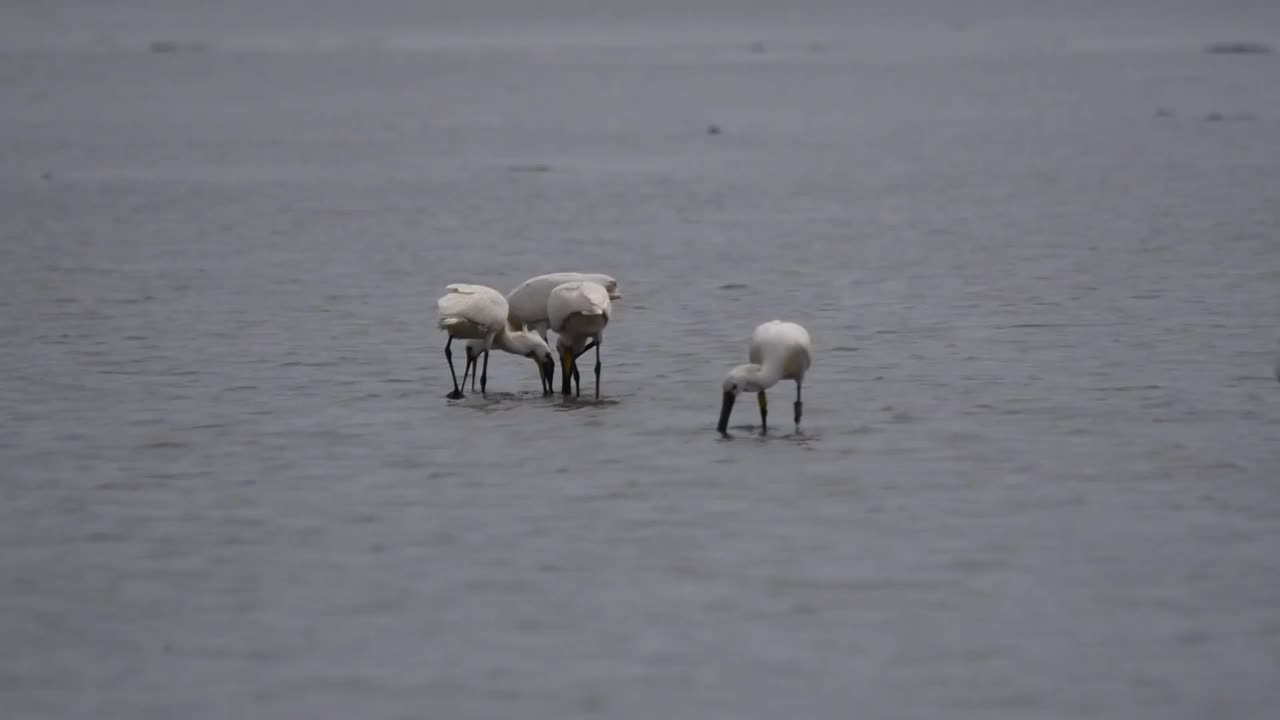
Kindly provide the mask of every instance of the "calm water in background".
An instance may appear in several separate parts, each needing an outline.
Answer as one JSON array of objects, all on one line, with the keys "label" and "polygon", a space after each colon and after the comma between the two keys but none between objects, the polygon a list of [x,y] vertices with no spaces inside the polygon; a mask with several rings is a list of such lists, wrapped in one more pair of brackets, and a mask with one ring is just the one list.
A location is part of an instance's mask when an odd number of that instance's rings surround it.
[{"label": "calm water in background", "polygon": [[[624,717],[1271,717],[1280,698],[1280,387],[1272,377],[1280,302],[1280,55],[1207,55],[1206,42],[1245,39],[1280,44],[1280,12],[1263,4],[1168,3],[1142,11],[1035,11],[997,2],[775,12],[704,0],[689,11],[552,2],[542,15],[514,1],[420,7],[383,0],[356,14],[301,3],[80,6],[65,2],[4,12],[0,88],[0,703],[9,717]],[[450,281],[482,282],[505,290],[532,275],[566,268],[615,273],[624,288],[604,345],[604,401],[543,399],[531,361],[493,354],[489,395],[452,403],[433,303]],[[754,436],[754,402],[739,403],[732,442],[714,436],[720,381],[758,322],[776,317],[805,323],[816,342],[803,433],[789,427],[790,383],[772,391],[777,433]]]}]

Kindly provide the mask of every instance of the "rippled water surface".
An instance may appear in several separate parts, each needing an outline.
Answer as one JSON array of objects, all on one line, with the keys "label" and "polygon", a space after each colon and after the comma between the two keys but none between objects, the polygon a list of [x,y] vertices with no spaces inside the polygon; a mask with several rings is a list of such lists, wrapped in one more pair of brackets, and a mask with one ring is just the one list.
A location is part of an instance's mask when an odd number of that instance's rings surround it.
[{"label": "rippled water surface", "polygon": [[[63,2],[15,10],[0,37],[0,542],[0,703],[11,717],[712,718],[1270,717],[1280,699],[1280,386],[1275,382],[1280,242],[1280,54],[1203,54],[1211,41],[1280,42],[1280,17],[1267,3],[1030,13],[997,2],[751,12],[704,0],[693,8],[550,3],[545,18],[521,5],[374,3],[360,16],[281,0],[266,6],[122,3],[112,10]],[[448,282],[482,282],[506,291],[531,275],[558,270],[611,272],[623,286],[603,347],[603,401],[542,398],[532,362],[494,353],[487,394],[452,403],[434,304]],[[739,402],[732,441],[714,435],[720,379],[744,357],[752,327],[774,317],[804,323],[815,342],[802,431],[789,425],[790,382],[773,389],[775,432],[757,435],[754,402]]]}]

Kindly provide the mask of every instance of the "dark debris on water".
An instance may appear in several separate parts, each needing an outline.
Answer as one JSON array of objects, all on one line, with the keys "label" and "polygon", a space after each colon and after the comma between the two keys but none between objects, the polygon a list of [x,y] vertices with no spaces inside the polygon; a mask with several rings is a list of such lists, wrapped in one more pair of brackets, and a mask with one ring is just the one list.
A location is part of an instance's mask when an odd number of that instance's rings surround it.
[{"label": "dark debris on water", "polygon": [[1273,51],[1272,47],[1264,43],[1244,41],[1237,41],[1235,42],[1222,42],[1209,44],[1204,49],[1205,54],[1229,54],[1233,55],[1252,54],[1268,54]]}]

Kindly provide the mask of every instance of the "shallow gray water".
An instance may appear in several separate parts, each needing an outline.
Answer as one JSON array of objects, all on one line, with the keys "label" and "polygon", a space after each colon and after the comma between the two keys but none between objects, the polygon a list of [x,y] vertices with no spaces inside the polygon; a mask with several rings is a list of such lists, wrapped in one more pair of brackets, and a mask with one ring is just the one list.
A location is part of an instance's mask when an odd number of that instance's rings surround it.
[{"label": "shallow gray water", "polygon": [[[0,68],[0,542],[0,703],[8,717],[714,718],[1271,717],[1280,698],[1280,387],[1274,379],[1280,280],[1280,55],[1204,55],[1210,41],[1280,42],[1280,13],[1266,3],[1180,3],[1139,10],[1036,11],[998,2],[744,12],[727,3],[635,5],[444,3],[423,9],[384,0],[357,14],[295,2],[212,4],[117,3],[113,10],[62,2],[4,11]],[[532,362],[494,354],[488,395],[452,403],[433,303],[448,282],[481,282],[506,290],[531,275],[565,268],[614,273],[625,291],[606,335],[602,402],[541,398]],[[757,437],[753,402],[739,403],[732,442],[714,436],[720,382],[757,322],[777,317],[805,323],[816,343],[803,432],[788,427],[789,383],[773,390],[777,433]]]}]

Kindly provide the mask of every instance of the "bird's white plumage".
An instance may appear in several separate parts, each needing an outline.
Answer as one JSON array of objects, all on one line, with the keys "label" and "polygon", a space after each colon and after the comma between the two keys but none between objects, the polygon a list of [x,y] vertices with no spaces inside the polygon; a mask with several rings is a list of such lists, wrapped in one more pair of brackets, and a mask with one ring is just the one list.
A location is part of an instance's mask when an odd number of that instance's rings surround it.
[{"label": "bird's white plumage", "polygon": [[[515,355],[532,358],[541,369],[545,363],[549,363],[550,349],[546,341],[537,332],[511,329],[504,322],[497,332],[489,338],[469,339],[464,347],[468,366],[479,361],[480,356],[489,350],[494,349]],[[548,365],[543,376],[548,384],[545,389],[550,388],[552,366]],[[480,376],[479,368],[475,376]],[[487,355],[485,366],[487,374]],[[473,375],[473,387],[475,379]]]},{"label": "bird's white plumage", "polygon": [[[490,348],[521,356],[528,356],[531,352],[536,359],[541,359],[551,352],[548,345],[536,332],[513,330],[504,326],[494,337]],[[482,340],[468,340],[467,345],[473,356],[485,350]]]},{"label": "bird's white plumage", "polygon": [[605,288],[610,299],[617,299],[621,297],[616,279],[609,275],[594,273],[561,272],[543,275],[528,279],[508,294],[509,313],[508,317],[510,326],[517,329],[526,328],[538,331],[545,339],[547,329],[550,325],[548,314],[548,308],[551,292],[558,286],[568,282],[585,281],[596,283]]},{"label": "bird's white plumage", "polygon": [[801,385],[811,362],[811,342],[807,330],[798,324],[776,320],[760,324],[753,332],[748,353],[749,363],[732,368],[722,385],[723,395],[717,430],[727,436],[728,423],[737,397],[742,392],[757,392],[761,421],[761,433],[766,432],[767,400],[765,391],[785,378],[796,382],[796,399],[794,405],[794,419],[798,429],[802,415]]},{"label": "bird's white plumage", "polygon": [[607,323],[611,310],[611,303],[609,294],[605,287],[595,282],[576,280],[556,286],[549,294],[546,311],[549,327],[559,334],[564,335],[588,337],[599,333]]},{"label": "bird's white plumage", "polygon": [[806,329],[795,323],[774,320],[759,325],[753,333],[749,351],[749,361],[754,364],[763,365],[776,365],[780,367],[779,379],[801,380],[810,365],[811,340]]},{"label": "bird's white plumage", "polygon": [[448,293],[437,300],[439,316],[438,325],[452,337],[484,341],[484,349],[488,349],[495,334],[505,326],[508,310],[508,303],[501,293],[486,286],[466,284],[452,284],[446,287]]},{"label": "bird's white plumage", "polygon": [[568,394],[570,373],[576,376],[576,358],[589,348],[588,342],[593,340],[596,351],[594,371],[596,376],[595,397],[599,399],[601,366],[600,351],[603,331],[609,321],[611,309],[610,294],[605,287],[595,282],[584,280],[575,280],[556,286],[549,294],[546,312],[550,328],[558,334],[556,345],[561,356],[563,393]]},{"label": "bird's white plumage", "polygon": [[783,379],[802,381],[811,363],[811,342],[808,332],[799,324],[774,320],[759,325],[753,332],[749,348],[749,364],[738,366],[731,370],[724,384],[724,390],[733,392],[742,391],[756,392],[767,389]]}]

